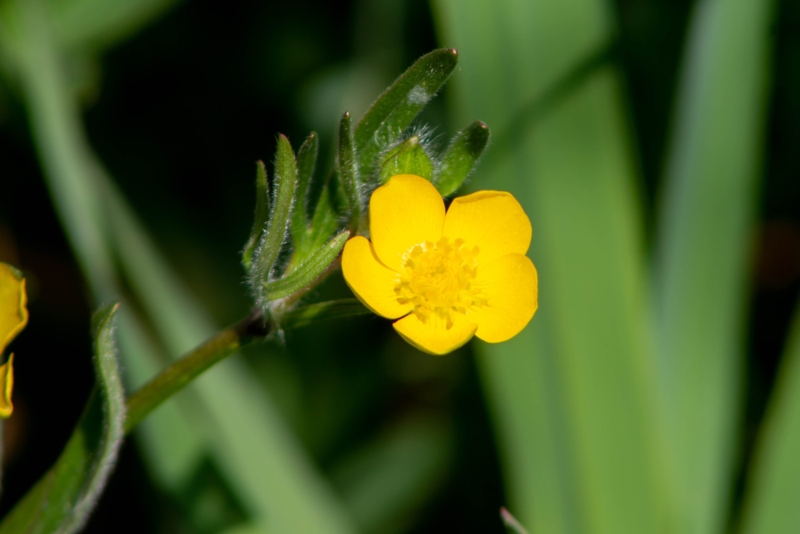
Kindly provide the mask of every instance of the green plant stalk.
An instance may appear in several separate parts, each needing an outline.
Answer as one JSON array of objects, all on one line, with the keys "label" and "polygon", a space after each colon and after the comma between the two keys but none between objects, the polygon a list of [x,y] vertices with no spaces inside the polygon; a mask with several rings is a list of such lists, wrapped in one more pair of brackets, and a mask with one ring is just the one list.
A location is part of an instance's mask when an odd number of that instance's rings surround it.
[{"label": "green plant stalk", "polygon": [[262,339],[271,332],[271,328],[260,312],[254,312],[244,320],[219,332],[183,357],[175,362],[128,398],[127,405],[127,417],[124,428],[125,434],[129,433],[153,411],[165,401],[188,385],[198,376],[208,369],[255,340]]},{"label": "green plant stalk", "polygon": [[[127,416],[124,427],[124,433],[129,433],[162,403],[191,383],[196,378],[211,367],[253,342],[265,338],[281,326],[266,320],[261,310],[254,310],[251,315],[237,323],[219,332],[168,367],[130,396],[127,401]],[[372,314],[355,299],[343,299],[309,305],[287,312],[284,316],[283,327],[298,328],[307,326],[313,322],[339,317],[349,317]],[[339,267],[339,261],[334,261],[323,277]],[[299,296],[291,295],[296,300]]]}]

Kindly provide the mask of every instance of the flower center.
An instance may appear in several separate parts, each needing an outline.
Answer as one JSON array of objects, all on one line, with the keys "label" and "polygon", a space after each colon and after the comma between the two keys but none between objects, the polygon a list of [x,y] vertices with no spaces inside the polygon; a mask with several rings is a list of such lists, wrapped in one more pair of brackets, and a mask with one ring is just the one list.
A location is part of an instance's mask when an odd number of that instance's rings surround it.
[{"label": "flower center", "polygon": [[413,304],[413,311],[424,324],[434,314],[445,320],[448,330],[453,324],[453,313],[466,314],[471,307],[486,305],[486,299],[481,296],[480,290],[474,287],[477,270],[478,247],[468,248],[463,246],[465,242],[459,238],[450,243],[445,236],[435,243],[428,241],[414,246],[404,255],[402,267],[394,289],[399,304]]}]

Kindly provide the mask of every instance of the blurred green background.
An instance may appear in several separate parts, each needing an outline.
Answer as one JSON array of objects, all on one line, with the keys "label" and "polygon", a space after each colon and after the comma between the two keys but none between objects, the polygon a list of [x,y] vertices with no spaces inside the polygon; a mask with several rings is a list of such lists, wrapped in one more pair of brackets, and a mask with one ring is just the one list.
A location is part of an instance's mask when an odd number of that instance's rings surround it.
[{"label": "blurred green background", "polygon": [[[93,383],[89,321],[92,309],[119,296],[126,310],[119,331],[124,372],[131,388],[250,307],[238,257],[251,225],[255,160],[271,160],[279,131],[298,145],[311,129],[321,134],[320,178],[333,166],[333,131],[343,110],[357,117],[417,57],[439,46],[459,48],[459,66],[443,92],[420,115],[440,147],[473,118],[488,123],[493,141],[467,188],[511,190],[534,222],[532,257],[540,272],[540,310],[521,336],[498,346],[475,343],[443,358],[421,354],[400,340],[387,321],[377,318],[330,321],[245,350],[163,408],[128,443],[87,532],[285,533],[504,532],[497,510],[504,504],[534,533],[792,533],[800,527],[800,319],[790,328],[800,284],[800,178],[800,3],[789,0],[568,0],[367,0],[289,3],[146,0],[5,0],[0,3],[0,259],[22,268],[29,282],[31,323],[12,347],[17,356],[16,413],[4,426],[2,514],[53,464],[75,424]],[[316,291],[313,300],[349,295],[338,275]]]}]

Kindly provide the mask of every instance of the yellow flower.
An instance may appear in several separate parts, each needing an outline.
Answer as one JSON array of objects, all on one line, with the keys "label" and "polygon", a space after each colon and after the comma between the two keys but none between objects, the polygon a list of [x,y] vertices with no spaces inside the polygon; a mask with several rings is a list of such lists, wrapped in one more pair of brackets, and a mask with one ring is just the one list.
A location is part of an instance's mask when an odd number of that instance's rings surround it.
[{"label": "yellow flower", "polygon": [[507,340],[519,333],[531,319],[537,308],[538,282],[536,268],[526,255],[532,234],[530,221],[515,198],[507,192],[481,191],[454,199],[446,213],[443,199],[429,181],[414,175],[396,175],[373,193],[369,204],[371,240],[359,236],[349,239],[344,248],[342,262],[344,278],[357,297],[376,314],[391,319],[399,319],[393,325],[397,332],[415,347],[432,354],[445,354],[463,345],[474,336],[491,343]]},{"label": "yellow flower", "polygon": [[[17,270],[7,264],[0,262],[0,357],[7,346],[26,325],[28,320],[28,313],[26,307],[27,299],[25,289],[25,281]],[[14,409],[11,398],[14,383],[13,368],[13,353],[4,365],[0,366],[0,418],[8,418]]]}]

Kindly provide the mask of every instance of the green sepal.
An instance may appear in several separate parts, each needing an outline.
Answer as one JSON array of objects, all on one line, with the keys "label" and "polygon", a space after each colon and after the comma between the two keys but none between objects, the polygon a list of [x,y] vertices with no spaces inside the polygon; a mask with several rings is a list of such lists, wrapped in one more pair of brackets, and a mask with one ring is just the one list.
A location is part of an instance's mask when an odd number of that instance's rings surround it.
[{"label": "green sepal", "polygon": [[370,176],[377,164],[379,154],[395,143],[417,115],[442,86],[457,65],[458,55],[456,49],[437,49],[421,57],[378,98],[357,125],[354,135],[359,166],[364,176]]},{"label": "green sepal", "polygon": [[477,162],[487,145],[490,137],[490,131],[486,124],[480,121],[474,121],[456,135],[443,155],[435,178],[434,183],[442,196],[449,196],[458,190],[475,167]]},{"label": "green sepal", "polygon": [[349,112],[345,112],[341,119],[339,127],[338,152],[338,175],[342,190],[347,202],[349,217],[349,228],[352,234],[357,234],[363,210],[361,195],[361,187],[356,158],[356,152],[350,116]]},{"label": "green sepal", "polygon": [[341,251],[350,235],[350,231],[344,230],[338,234],[326,244],[315,251],[309,258],[290,273],[282,278],[271,282],[265,283],[263,292],[267,302],[290,296],[309,286],[333,264]]},{"label": "green sepal", "polygon": [[249,271],[252,263],[252,256],[256,249],[267,223],[269,210],[269,192],[266,167],[262,161],[257,161],[256,191],[256,203],[253,224],[248,242],[246,244],[242,253],[242,262],[245,268]]},{"label": "green sepal", "polygon": [[291,234],[293,243],[296,248],[300,247],[307,235],[309,221],[307,212],[309,187],[314,173],[318,152],[318,137],[316,133],[312,132],[297,152],[297,182],[294,209],[291,220]]},{"label": "green sepal", "polygon": [[401,174],[412,174],[425,178],[430,181],[433,181],[435,168],[434,163],[428,155],[420,141],[419,137],[415,135],[388,151],[381,159],[380,172],[380,183],[384,184],[393,176]]},{"label": "green sepal", "polygon": [[295,158],[289,140],[283,135],[279,135],[274,171],[275,173],[275,191],[267,231],[263,233],[252,260],[253,264],[250,273],[250,284],[259,307],[265,307],[267,301],[263,289],[269,280],[270,274],[278,258],[285,239],[291,215],[297,178],[297,170]]},{"label": "green sepal", "polygon": [[124,434],[124,423],[126,415],[125,399],[116,352],[116,346],[113,334],[113,318],[119,305],[110,305],[97,312],[94,319],[95,335],[94,360],[97,384],[89,399],[84,413],[56,463],[28,492],[5,517],[0,525],[0,534],[47,534],[51,533],[70,534],[80,531],[85,525],[114,467]]},{"label": "green sepal", "polygon": [[342,299],[313,304],[296,308],[288,312],[282,316],[281,324],[281,328],[286,329],[300,328],[318,323],[318,322],[331,319],[360,316],[375,315],[371,311],[362,304],[358,299],[352,298],[348,299]]}]

